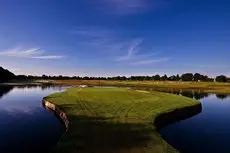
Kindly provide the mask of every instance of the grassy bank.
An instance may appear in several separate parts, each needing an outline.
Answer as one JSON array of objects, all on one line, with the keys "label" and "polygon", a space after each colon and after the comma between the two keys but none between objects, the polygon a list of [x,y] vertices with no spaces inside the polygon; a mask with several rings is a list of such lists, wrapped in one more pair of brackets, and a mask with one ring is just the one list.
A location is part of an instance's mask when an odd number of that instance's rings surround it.
[{"label": "grassy bank", "polygon": [[96,80],[58,80],[54,81],[49,81],[55,84],[62,85],[80,85],[82,84],[96,86],[94,85],[103,86],[112,86],[131,87],[150,88],[163,88],[170,89],[168,88],[179,89],[190,90],[194,89],[197,90],[201,90],[201,92],[214,93],[230,94],[230,83],[226,83],[208,82],[192,82],[168,81],[106,81],[100,80],[102,81]]},{"label": "grassy bank", "polygon": [[176,110],[200,105],[200,103],[192,99],[165,93],[141,91],[125,89],[112,88],[108,89],[102,88],[73,88],[61,93],[57,93],[44,98],[47,100],[55,104],[67,114],[70,120],[69,128],[67,132],[54,150],[54,152],[63,153],[63,152],[70,153],[113,153],[111,152],[118,153],[163,153],[178,152],[165,142],[160,136],[155,125],[156,118],[163,114],[175,111]]}]

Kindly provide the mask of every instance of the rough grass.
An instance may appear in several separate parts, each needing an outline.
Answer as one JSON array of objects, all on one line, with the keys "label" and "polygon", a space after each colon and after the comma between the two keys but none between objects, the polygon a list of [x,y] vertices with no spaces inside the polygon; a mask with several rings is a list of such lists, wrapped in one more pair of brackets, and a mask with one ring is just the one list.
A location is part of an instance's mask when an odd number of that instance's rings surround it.
[{"label": "rough grass", "polygon": [[181,89],[192,90],[190,89],[202,90],[202,92],[213,93],[221,93],[225,94],[230,93],[230,83],[207,82],[191,82],[171,81],[112,81],[106,80],[108,81],[100,80],[58,80],[54,81],[49,81],[55,84],[64,85],[80,85],[82,84],[96,86],[94,85],[103,86],[112,86],[131,87],[151,88],[164,88],[168,89],[170,88],[177,89]]},{"label": "rough grass", "polygon": [[177,152],[161,138],[154,124],[157,116],[182,108],[199,105],[200,103],[192,99],[160,92],[145,92],[133,90],[117,88],[73,88],[61,93],[57,93],[44,98],[47,100],[55,104],[67,114],[70,120],[69,128],[67,132],[60,141],[57,146],[52,152],[59,153],[139,153],[164,153]]}]

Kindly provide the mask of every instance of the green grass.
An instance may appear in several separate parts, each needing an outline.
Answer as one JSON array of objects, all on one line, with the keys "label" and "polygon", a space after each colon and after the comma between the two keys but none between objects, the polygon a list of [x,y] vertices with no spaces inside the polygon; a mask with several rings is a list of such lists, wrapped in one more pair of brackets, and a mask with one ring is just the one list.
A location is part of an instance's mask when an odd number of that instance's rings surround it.
[{"label": "green grass", "polygon": [[154,125],[156,118],[163,114],[176,110],[193,106],[200,105],[200,103],[192,99],[165,93],[141,91],[118,88],[73,88],[61,93],[56,93],[45,98],[47,100],[55,104],[66,113],[70,120],[69,128],[66,134],[62,138],[53,152],[58,153],[139,153],[163,153],[178,152],[163,140],[157,131],[157,127]]},{"label": "green grass", "polygon": [[168,89],[172,88],[173,89],[194,90],[201,90],[202,92],[211,93],[215,93],[230,94],[230,83],[207,82],[192,82],[172,81],[123,81],[95,80],[50,80],[52,83],[60,85],[80,85],[82,84],[96,86],[94,85],[105,86],[114,86],[129,87],[148,88],[157,88]]}]

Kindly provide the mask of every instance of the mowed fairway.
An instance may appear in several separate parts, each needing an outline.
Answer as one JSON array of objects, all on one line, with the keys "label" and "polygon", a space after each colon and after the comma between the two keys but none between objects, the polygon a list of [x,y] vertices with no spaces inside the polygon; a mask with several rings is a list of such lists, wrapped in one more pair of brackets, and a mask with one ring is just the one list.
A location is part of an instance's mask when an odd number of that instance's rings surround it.
[{"label": "mowed fairway", "polygon": [[67,132],[60,141],[53,152],[68,153],[146,153],[158,153],[177,152],[161,138],[155,127],[154,122],[157,116],[170,112],[177,109],[198,105],[201,104],[200,103],[192,99],[165,93],[140,91],[118,88],[73,88],[61,93],[57,93],[44,98],[47,100],[55,104],[67,114],[70,120],[69,128]]}]

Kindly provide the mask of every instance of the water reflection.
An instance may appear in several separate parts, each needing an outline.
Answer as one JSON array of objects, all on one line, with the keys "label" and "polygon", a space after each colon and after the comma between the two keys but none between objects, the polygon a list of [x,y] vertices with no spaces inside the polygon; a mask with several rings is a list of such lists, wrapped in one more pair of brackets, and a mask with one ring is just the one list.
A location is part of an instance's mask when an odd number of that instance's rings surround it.
[{"label": "water reflection", "polygon": [[0,99],[14,88],[13,86],[0,86]]},{"label": "water reflection", "polygon": [[228,98],[229,96],[230,98],[230,95],[220,94],[216,94],[216,97],[219,99],[223,100]]},{"label": "water reflection", "polygon": [[206,98],[207,98],[212,95],[216,95],[216,99],[217,98],[221,100],[223,100],[229,97],[230,97],[230,95],[226,94],[216,94],[206,93],[202,90],[196,89],[180,89],[164,88],[133,88],[136,89],[152,91],[156,91],[168,93],[184,96],[190,98],[197,99],[195,100],[200,100]]},{"label": "water reflection", "polygon": [[19,89],[20,92],[20,89],[29,89],[27,90],[34,89],[38,89],[42,91],[48,90],[51,89],[55,90],[59,89],[57,90],[61,90],[66,87],[62,86],[50,85],[46,84],[48,85],[20,85],[16,86],[6,85],[0,85],[0,99],[4,97],[3,96],[7,95],[9,92],[15,89]]},{"label": "water reflection", "polygon": [[57,142],[62,134],[65,130],[65,127],[61,123],[58,118],[51,113],[46,110],[42,105],[42,99],[43,97],[56,92],[62,91],[66,89],[66,87],[54,86],[40,86],[36,85],[24,86],[5,86],[0,85],[0,148],[1,152],[7,153],[18,152],[28,153],[35,152],[44,153],[49,151]]},{"label": "water reflection", "polygon": [[210,94],[205,98],[201,99],[200,101],[202,105],[202,112],[199,114],[191,118],[187,118],[186,120],[172,124],[160,130],[160,132],[163,138],[176,149],[183,153],[206,153],[204,152],[213,153],[230,153],[230,148],[229,144],[230,140],[230,131],[229,133],[230,125],[230,96],[222,94]]}]

